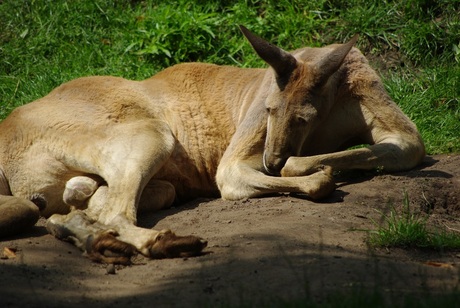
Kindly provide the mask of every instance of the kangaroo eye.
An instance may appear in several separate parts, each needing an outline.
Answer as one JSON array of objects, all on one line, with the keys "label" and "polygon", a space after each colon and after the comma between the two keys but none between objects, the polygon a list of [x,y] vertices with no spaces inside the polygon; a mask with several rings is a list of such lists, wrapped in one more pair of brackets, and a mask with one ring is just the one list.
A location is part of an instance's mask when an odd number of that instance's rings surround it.
[{"label": "kangaroo eye", "polygon": [[303,118],[305,117],[297,116],[295,120],[296,120],[296,122],[300,124],[304,124],[308,122],[307,119]]}]

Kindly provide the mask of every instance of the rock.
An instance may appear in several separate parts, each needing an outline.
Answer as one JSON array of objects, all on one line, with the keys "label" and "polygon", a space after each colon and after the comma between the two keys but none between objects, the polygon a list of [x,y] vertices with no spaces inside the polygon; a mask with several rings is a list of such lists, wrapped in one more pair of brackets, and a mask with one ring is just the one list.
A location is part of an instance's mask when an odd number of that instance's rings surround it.
[{"label": "rock", "polygon": [[116,273],[116,269],[114,264],[108,264],[106,269],[106,273],[109,275],[115,275]]}]

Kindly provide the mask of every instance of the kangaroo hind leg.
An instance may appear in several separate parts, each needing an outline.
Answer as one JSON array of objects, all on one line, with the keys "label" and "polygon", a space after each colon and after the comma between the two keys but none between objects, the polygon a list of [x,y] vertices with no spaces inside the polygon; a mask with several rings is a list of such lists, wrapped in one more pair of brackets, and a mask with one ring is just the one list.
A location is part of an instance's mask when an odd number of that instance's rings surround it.
[{"label": "kangaroo hind leg", "polygon": [[[171,231],[166,232],[142,228],[136,226],[138,206],[144,189],[151,180],[156,173],[167,161],[175,146],[175,139],[166,123],[160,121],[150,120],[120,125],[111,131],[110,138],[103,143],[103,147],[98,150],[98,175],[105,181],[93,192],[94,188],[100,183],[85,182],[80,179],[74,179],[77,188],[82,194],[69,194],[76,197],[67,199],[74,201],[82,200],[87,203],[85,211],[75,210],[66,216],[60,215],[54,215],[48,220],[47,229],[57,237],[72,242],[98,261],[122,263],[136,251],[148,257],[155,258],[162,256],[169,257],[198,254],[205,248],[207,243],[200,238],[193,236],[185,237],[171,236]],[[160,198],[162,205],[172,202],[173,189],[169,189],[168,198]],[[85,200],[89,194],[89,200]]]}]

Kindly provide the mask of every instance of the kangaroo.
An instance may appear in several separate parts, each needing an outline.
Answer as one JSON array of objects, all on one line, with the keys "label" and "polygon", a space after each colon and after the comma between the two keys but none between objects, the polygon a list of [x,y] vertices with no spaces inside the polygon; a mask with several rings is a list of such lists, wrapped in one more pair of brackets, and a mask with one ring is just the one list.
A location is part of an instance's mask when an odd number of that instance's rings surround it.
[{"label": "kangaroo", "polygon": [[[389,97],[379,77],[359,50],[353,47],[357,39],[357,35],[347,43],[330,45],[322,48],[301,48],[290,53],[264,40],[241,25],[241,30],[259,56],[269,65],[269,69],[251,69],[200,63],[183,63],[166,69],[146,80],[134,81],[108,76],[99,76],[80,78],[61,85],[46,96],[16,109],[0,124],[0,237],[17,232],[35,223],[40,215],[48,217],[47,228],[50,233],[79,247],[93,260],[111,263],[129,263],[131,256],[139,252],[150,259],[200,255],[208,243],[198,236],[180,236],[169,230],[152,230],[136,226],[137,214],[163,208],[198,197],[220,197],[235,200],[282,192],[303,193],[313,200],[321,199],[336,189],[331,170],[384,168],[389,171],[409,169],[420,163],[425,154],[424,145],[416,127]],[[346,150],[357,144],[369,144],[364,148]]]}]

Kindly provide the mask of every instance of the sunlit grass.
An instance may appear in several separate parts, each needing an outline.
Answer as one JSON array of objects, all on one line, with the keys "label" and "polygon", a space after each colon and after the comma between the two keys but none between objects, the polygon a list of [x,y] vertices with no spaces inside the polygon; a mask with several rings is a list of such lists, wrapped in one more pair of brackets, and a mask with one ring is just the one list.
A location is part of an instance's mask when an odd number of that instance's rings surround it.
[{"label": "sunlit grass", "polygon": [[422,136],[426,144],[427,152],[433,154],[455,152],[460,153],[460,66],[454,66],[450,68],[437,67],[427,68],[416,71],[405,71],[397,73],[392,73],[386,77],[385,82],[388,90],[395,101],[397,101],[403,110],[411,119],[415,121]]},{"label": "sunlit grass", "polygon": [[435,249],[439,250],[450,249],[460,249],[460,234],[443,229],[437,229],[433,230],[429,228],[426,221],[427,217],[410,209],[408,193],[404,193],[403,206],[400,211],[396,210],[392,205],[388,213],[382,213],[382,223],[374,222],[378,229],[370,231],[369,241],[372,246],[381,247],[420,248],[425,249]]}]

